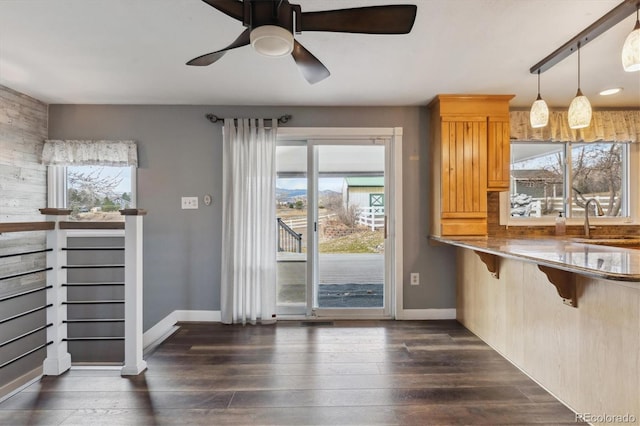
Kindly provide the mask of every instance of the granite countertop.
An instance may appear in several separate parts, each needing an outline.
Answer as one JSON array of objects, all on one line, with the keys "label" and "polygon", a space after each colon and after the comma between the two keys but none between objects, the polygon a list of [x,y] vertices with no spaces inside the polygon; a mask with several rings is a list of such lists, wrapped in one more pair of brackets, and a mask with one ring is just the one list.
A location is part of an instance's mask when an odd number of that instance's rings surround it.
[{"label": "granite countertop", "polygon": [[[628,248],[608,246],[602,244],[619,242],[617,239],[601,239],[594,241],[579,238],[565,237],[508,238],[502,237],[449,237],[429,236],[434,241],[466,248],[499,256],[527,261],[537,264],[593,277],[619,281],[640,282],[640,250]],[[635,245],[632,240],[625,240],[622,245],[626,244],[640,247],[640,237]]]}]

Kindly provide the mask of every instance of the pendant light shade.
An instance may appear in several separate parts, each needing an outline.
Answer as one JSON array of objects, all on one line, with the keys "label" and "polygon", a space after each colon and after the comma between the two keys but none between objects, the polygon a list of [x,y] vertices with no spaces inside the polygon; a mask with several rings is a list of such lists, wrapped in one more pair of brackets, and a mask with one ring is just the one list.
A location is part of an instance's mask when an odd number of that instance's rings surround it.
[{"label": "pendant light shade", "polygon": [[532,128],[539,128],[544,127],[548,124],[549,112],[548,107],[545,101],[541,98],[540,91],[540,70],[538,70],[538,93],[536,101],[532,105],[530,112],[530,123]]},{"label": "pendant light shade", "polygon": [[638,16],[640,8],[640,5],[636,10],[636,23],[634,29],[627,37],[624,43],[621,56],[623,67],[626,72],[631,72],[640,71],[640,20]]},{"label": "pendant light shade", "polygon": [[578,43],[578,89],[575,97],[570,104],[568,112],[568,119],[569,127],[573,129],[578,129],[588,127],[591,121],[592,111],[591,105],[587,97],[582,94],[580,87],[580,43]]},{"label": "pendant light shade", "polygon": [[588,127],[590,125],[592,114],[592,110],[591,105],[587,97],[583,95],[580,89],[578,89],[576,96],[571,102],[568,113],[568,120],[570,128],[577,129]]}]

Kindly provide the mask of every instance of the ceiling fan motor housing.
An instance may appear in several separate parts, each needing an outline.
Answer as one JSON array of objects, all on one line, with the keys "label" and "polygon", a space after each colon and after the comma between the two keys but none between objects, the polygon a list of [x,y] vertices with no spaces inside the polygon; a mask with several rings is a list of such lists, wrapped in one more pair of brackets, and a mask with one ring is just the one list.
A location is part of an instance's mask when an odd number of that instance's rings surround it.
[{"label": "ceiling fan motor housing", "polygon": [[[277,2],[267,1],[254,1],[244,2],[245,12],[245,20],[244,24],[251,29],[250,40],[252,47],[259,53],[265,56],[272,57],[279,57],[291,54],[294,44],[293,30],[294,14],[296,14],[296,22],[300,19],[300,7],[296,5],[292,5],[286,0]],[[246,23],[247,16],[251,19]]]},{"label": "ceiling fan motor housing", "polygon": [[293,49],[294,41],[293,34],[280,26],[272,25],[264,25],[253,29],[250,34],[250,39],[252,47],[259,53],[265,56],[274,57],[279,57],[289,55]]}]

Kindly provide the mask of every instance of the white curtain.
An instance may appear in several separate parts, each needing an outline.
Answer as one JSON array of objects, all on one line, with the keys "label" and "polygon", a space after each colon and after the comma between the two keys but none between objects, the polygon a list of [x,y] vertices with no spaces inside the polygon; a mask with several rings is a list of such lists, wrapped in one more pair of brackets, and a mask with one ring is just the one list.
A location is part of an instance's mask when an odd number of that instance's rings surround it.
[{"label": "white curtain", "polygon": [[275,195],[275,152],[277,128],[277,119],[272,120],[272,128],[265,128],[263,119],[225,119],[223,138],[223,227],[221,297],[221,315],[223,323],[269,323],[275,321],[276,293],[276,236]]},{"label": "white curtain", "polygon": [[42,163],[46,165],[58,165],[63,166],[80,165],[129,166],[137,167],[138,163],[137,154],[137,146],[135,142],[130,140],[120,141],[96,140],[46,140],[43,147],[42,158]]}]

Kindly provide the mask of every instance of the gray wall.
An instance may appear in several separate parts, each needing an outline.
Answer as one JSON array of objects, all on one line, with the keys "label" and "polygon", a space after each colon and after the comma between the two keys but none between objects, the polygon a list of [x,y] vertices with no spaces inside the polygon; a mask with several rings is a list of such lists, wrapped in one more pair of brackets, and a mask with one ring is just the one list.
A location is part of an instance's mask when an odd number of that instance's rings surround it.
[{"label": "gray wall", "polygon": [[[222,151],[222,132],[220,124],[212,124],[203,117],[210,112],[222,117],[274,117],[292,113],[293,119],[285,126],[296,127],[403,127],[404,245],[404,309],[455,308],[455,257],[452,248],[430,246],[427,239],[429,221],[427,203],[430,160],[428,156],[428,110],[420,107],[299,107],[153,106],[52,105],[49,109],[49,137],[53,139],[135,139],[139,149],[138,190],[138,207],[149,210],[144,225],[144,310],[144,329],[148,329],[174,310],[219,310],[221,241]],[[214,202],[209,208],[201,203],[199,210],[180,210],[180,196],[199,196],[201,202],[203,194],[212,194]],[[408,286],[409,272],[420,272],[422,285],[416,287]]]}]

